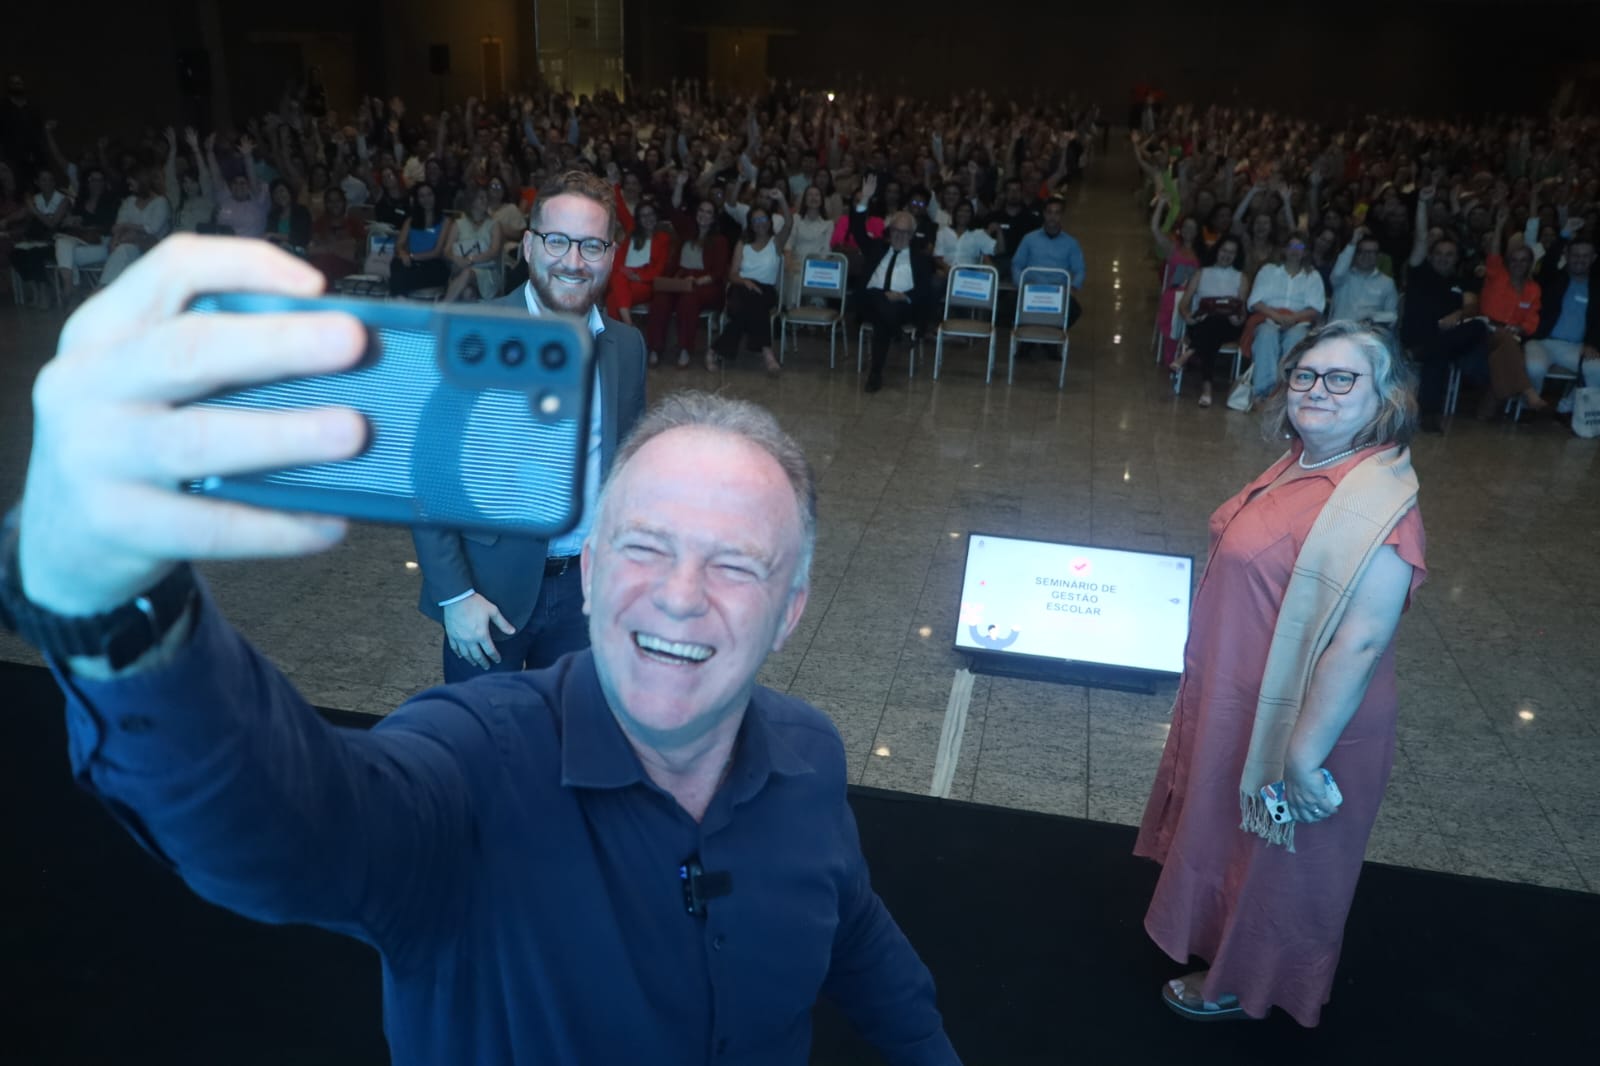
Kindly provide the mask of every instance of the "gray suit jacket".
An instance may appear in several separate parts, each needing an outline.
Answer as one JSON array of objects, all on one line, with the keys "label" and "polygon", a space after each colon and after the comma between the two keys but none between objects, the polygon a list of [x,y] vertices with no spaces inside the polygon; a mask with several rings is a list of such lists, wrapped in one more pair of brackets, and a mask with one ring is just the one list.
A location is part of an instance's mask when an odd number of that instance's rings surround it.
[{"label": "gray suit jacket", "polygon": [[[414,527],[413,536],[423,579],[418,608],[427,616],[442,623],[443,613],[439,603],[473,589],[493,602],[509,622],[520,630],[530,619],[541,588],[548,541],[544,539]],[[604,329],[594,342],[600,381],[599,397],[602,430],[601,477],[607,476],[620,444],[629,434],[645,409],[646,352],[640,331],[607,317]],[[505,306],[526,306],[522,287],[492,303]]]}]

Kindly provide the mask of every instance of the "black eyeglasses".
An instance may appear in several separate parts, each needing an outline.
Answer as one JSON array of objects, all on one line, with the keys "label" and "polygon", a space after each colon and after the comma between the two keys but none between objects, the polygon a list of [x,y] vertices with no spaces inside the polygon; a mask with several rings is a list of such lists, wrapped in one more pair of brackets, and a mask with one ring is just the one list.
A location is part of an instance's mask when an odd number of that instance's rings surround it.
[{"label": "black eyeglasses", "polygon": [[1364,375],[1358,372],[1336,369],[1320,373],[1310,369],[1296,367],[1287,373],[1287,384],[1290,389],[1297,392],[1309,392],[1320,378],[1329,394],[1340,395],[1348,394],[1353,388],[1358,378]]},{"label": "black eyeglasses", "polygon": [[916,232],[915,228],[894,227],[890,227],[890,233],[908,236],[914,236]]},{"label": "black eyeglasses", "polygon": [[556,259],[563,258],[571,247],[576,243],[581,258],[590,262],[597,262],[601,260],[614,243],[594,237],[590,237],[578,239],[562,233],[530,230],[535,236],[541,237],[545,251]]}]

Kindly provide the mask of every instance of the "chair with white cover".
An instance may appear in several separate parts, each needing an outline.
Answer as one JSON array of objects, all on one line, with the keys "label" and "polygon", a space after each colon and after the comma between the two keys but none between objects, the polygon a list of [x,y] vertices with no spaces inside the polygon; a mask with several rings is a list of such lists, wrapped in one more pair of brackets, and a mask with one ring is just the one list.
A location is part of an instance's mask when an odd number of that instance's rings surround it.
[{"label": "chair with white cover", "polygon": [[[844,331],[848,289],[847,284],[848,261],[842,253],[828,253],[821,255],[807,255],[801,263],[801,275],[797,304],[780,314],[778,358],[782,361],[787,345],[789,327],[813,327],[827,330],[830,344],[830,370],[835,366],[836,339],[844,333],[845,353],[848,357],[848,336]],[[823,301],[823,306],[811,306],[806,302],[814,299]],[[837,306],[829,306],[828,301],[837,301]]]},{"label": "chair with white cover", "polygon": [[[987,357],[986,384],[992,380],[996,357],[997,314],[999,290],[999,273],[994,267],[986,265],[968,265],[953,267],[947,280],[944,313],[936,332],[933,377],[937,381],[941,369],[944,340],[946,336],[987,340]],[[974,311],[974,317],[952,317],[952,309]]]},{"label": "chair with white cover", "polygon": [[1029,267],[1023,271],[1019,280],[1017,300],[1008,356],[1008,385],[1013,381],[1017,349],[1023,344],[1059,345],[1061,366],[1057,388],[1063,390],[1069,349],[1068,322],[1070,312],[1071,274],[1064,269],[1044,267]]}]

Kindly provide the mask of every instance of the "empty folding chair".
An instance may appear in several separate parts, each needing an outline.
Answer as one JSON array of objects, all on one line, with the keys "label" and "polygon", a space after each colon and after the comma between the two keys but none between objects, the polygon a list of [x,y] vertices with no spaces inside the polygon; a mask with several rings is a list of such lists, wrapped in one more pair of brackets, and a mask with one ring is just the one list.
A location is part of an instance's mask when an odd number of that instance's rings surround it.
[{"label": "empty folding chair", "polygon": [[1067,324],[1070,312],[1071,275],[1068,271],[1056,268],[1032,267],[1025,269],[1019,279],[1017,302],[1008,356],[1008,384],[1013,381],[1017,349],[1023,344],[1059,345],[1061,361],[1058,388],[1064,388],[1069,345]]},{"label": "empty folding chair", "polygon": [[[944,312],[936,333],[933,379],[937,380],[941,369],[944,340],[946,336],[987,340],[987,357],[986,384],[991,381],[996,357],[996,322],[999,288],[999,272],[992,266],[972,265],[952,268],[947,281]],[[952,309],[971,310],[977,317],[952,317]]]},{"label": "empty folding chair", "polygon": [[[778,356],[781,363],[787,346],[789,326],[822,328],[828,331],[830,346],[829,368],[834,369],[836,338],[843,333],[847,298],[847,258],[840,253],[806,256],[801,265],[801,279],[797,304],[780,315]],[[824,306],[808,306],[809,299],[823,299]],[[848,336],[844,334],[845,354],[848,355]],[[828,301],[836,301],[838,306],[828,306]]]}]

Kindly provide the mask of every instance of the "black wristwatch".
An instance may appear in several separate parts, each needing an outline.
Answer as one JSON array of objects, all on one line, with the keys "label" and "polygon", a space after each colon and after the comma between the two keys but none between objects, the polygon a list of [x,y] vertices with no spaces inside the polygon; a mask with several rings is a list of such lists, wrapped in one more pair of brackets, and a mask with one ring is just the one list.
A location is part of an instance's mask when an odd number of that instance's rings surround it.
[{"label": "black wristwatch", "polygon": [[176,567],[151,588],[129,602],[107,612],[86,616],[63,616],[32,603],[22,591],[18,561],[18,513],[13,508],[0,527],[0,626],[15,633],[50,657],[105,657],[113,671],[125,668],[161,642],[198,596],[194,571],[187,562]]}]

